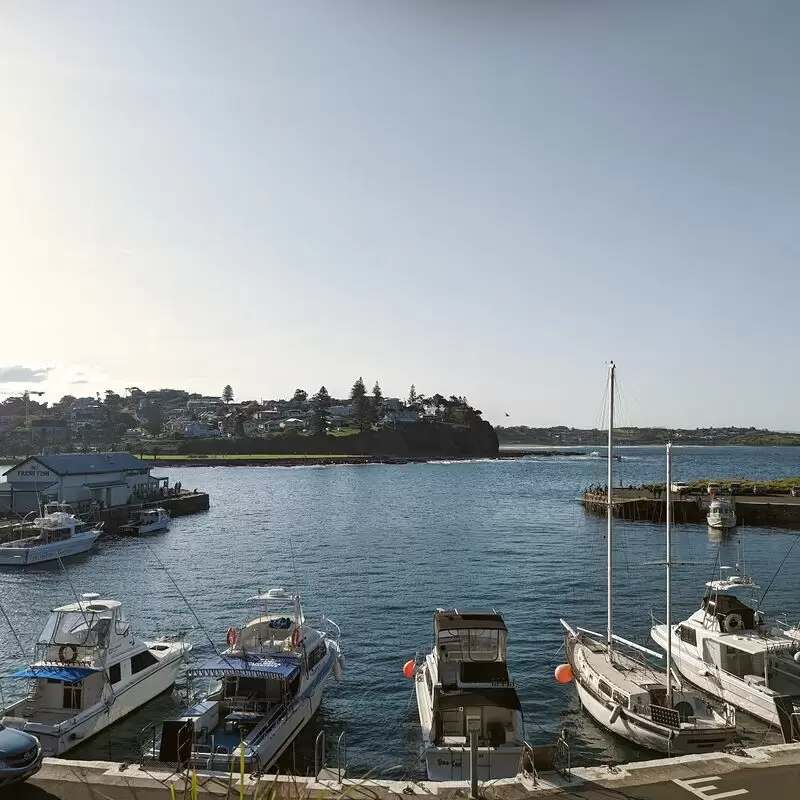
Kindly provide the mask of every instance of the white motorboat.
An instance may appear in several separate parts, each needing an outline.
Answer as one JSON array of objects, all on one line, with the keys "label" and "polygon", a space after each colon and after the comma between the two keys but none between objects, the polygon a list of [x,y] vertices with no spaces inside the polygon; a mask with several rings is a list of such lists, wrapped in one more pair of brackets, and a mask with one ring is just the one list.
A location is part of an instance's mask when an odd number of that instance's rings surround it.
[{"label": "white motorboat", "polygon": [[101,525],[89,527],[71,511],[67,505],[51,503],[45,506],[44,513],[32,521],[32,528],[36,531],[35,535],[10,541],[0,544],[0,565],[21,566],[45,562],[85,552],[90,549],[101,534]]},{"label": "white motorboat", "polygon": [[13,678],[27,680],[27,696],[3,710],[2,724],[34,734],[41,742],[46,755],[58,756],[98,733],[168,689],[174,684],[179,669],[191,650],[190,643],[170,640],[137,641],[120,601],[102,598],[97,593],[85,593],[78,602],[53,609],[36,645],[36,660],[26,668],[12,674]]},{"label": "white motorboat", "polygon": [[434,615],[434,647],[422,663],[416,665],[413,672],[427,773],[429,780],[465,780],[470,776],[469,719],[479,722],[478,741],[478,779],[482,781],[514,777],[520,772],[525,745],[523,719],[520,701],[507,669],[507,628],[500,613],[444,611],[439,609]]},{"label": "white motorboat", "polygon": [[126,524],[120,527],[119,531],[121,535],[140,536],[149,535],[155,533],[168,530],[171,520],[169,513],[164,508],[143,509],[138,511],[132,519]]},{"label": "white motorboat", "polygon": [[[613,459],[608,458],[607,537],[607,630],[605,636],[584,628],[574,628],[561,619],[565,634],[565,648],[569,666],[558,667],[565,679],[574,679],[582,706],[604,728],[638,745],[669,755],[699,753],[722,749],[737,737],[731,711],[724,716],[716,713],[699,693],[676,685],[672,671],[651,665],[643,656],[662,658],[660,654],[613,634],[613,534],[614,530]],[[667,613],[669,617],[671,498],[670,458],[668,449],[667,502]],[[608,435],[608,453],[613,453],[615,367],[612,361],[609,372],[610,409]],[[630,653],[621,651],[619,646],[624,646]]]},{"label": "white motorboat", "polygon": [[713,497],[710,502],[707,514],[707,523],[710,528],[721,530],[728,530],[736,527],[737,522],[736,515],[732,502],[728,498]]},{"label": "white motorboat", "polygon": [[740,598],[740,594],[753,592],[759,588],[749,576],[732,575],[706,583],[707,591],[698,610],[686,620],[671,628],[666,625],[654,625],[651,630],[652,639],[664,649],[670,647],[675,668],[687,682],[753,716],[773,725],[780,725],[786,736],[794,721],[795,736],[800,735],[800,637],[797,628],[792,629],[768,618],[760,611]]},{"label": "white motorboat", "polygon": [[[249,599],[258,607],[258,613],[239,630],[230,627],[227,636],[228,648],[188,669],[189,704],[177,719],[166,720],[143,731],[141,748],[143,761],[187,765],[204,770],[239,771],[243,759],[246,771],[259,773],[268,771],[318,709],[326,683],[332,675],[340,680],[343,662],[339,641],[339,629],[329,620],[333,632],[318,630],[305,623],[299,595],[286,594],[282,589],[273,589]],[[198,689],[198,684],[210,681],[210,689]]]}]

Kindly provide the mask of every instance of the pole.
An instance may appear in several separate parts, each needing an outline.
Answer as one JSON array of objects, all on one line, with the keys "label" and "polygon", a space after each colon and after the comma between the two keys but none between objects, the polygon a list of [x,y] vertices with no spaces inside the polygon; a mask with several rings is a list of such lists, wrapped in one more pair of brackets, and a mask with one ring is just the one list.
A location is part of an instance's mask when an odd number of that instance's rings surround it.
[{"label": "pole", "polygon": [[667,683],[667,706],[672,709],[672,667],[671,644],[672,637],[671,624],[671,538],[672,516],[671,486],[672,480],[671,442],[666,444],[666,563],[666,661]]},{"label": "pole", "polygon": [[470,796],[473,800],[477,800],[478,796],[478,731],[474,730],[470,730]]},{"label": "pole", "polygon": [[608,438],[607,493],[607,651],[610,659],[613,651],[613,588],[612,584],[613,578],[613,436],[614,414],[615,364],[611,361],[609,371],[609,388],[610,404]]}]

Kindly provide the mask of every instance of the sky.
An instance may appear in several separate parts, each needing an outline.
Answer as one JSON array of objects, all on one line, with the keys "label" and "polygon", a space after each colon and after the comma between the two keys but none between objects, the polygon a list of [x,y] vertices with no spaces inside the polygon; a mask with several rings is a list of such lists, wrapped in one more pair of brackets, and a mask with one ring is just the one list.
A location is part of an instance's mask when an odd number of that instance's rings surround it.
[{"label": "sky", "polygon": [[45,400],[112,389],[178,387],[214,395],[231,383],[238,399],[288,396],[298,387],[346,395],[358,375],[390,396],[406,396],[411,383],[424,394],[464,395],[493,422],[537,426],[595,424],[602,406],[607,361],[616,360],[630,425],[738,425],[800,430],[797,410],[798,202],[800,198],[800,5],[792,0],[679,0],[669,3],[609,0],[333,2],[48,2],[3,0],[0,13],[0,283],[3,298],[0,392],[45,391]]}]

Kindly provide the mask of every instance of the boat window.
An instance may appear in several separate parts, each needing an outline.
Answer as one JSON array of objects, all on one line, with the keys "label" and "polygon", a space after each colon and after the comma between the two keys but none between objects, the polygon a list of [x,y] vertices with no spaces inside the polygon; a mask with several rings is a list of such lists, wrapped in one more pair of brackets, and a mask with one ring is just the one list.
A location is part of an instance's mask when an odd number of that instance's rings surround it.
[{"label": "boat window", "polygon": [[89,647],[107,645],[111,622],[111,610],[105,610],[101,613],[85,611],[65,612],[58,614],[58,618],[53,628],[48,624],[43,635],[49,630],[53,630],[51,639],[44,641],[51,641],[56,644],[77,644]]},{"label": "boat window", "polygon": [[158,662],[158,659],[148,650],[146,650],[131,657],[131,673],[136,674]]},{"label": "boat window", "polygon": [[125,637],[129,634],[130,626],[123,609],[120,606],[117,610],[115,621],[115,631],[117,635]]},{"label": "boat window", "polygon": [[598,683],[598,687],[600,691],[608,697],[612,697],[613,695],[611,688],[606,682],[601,679]]},{"label": "boat window", "polygon": [[115,664],[110,667],[109,672],[109,679],[111,684],[113,685],[120,682],[121,678],[121,668],[120,664]]},{"label": "boat window", "polygon": [[680,636],[680,639],[694,646],[698,645],[697,644],[696,637],[696,632],[693,628],[686,626],[681,626],[678,631]]},{"label": "boat window", "polygon": [[629,701],[629,697],[623,693],[613,689],[612,696],[613,700],[617,703],[626,708],[628,707]]},{"label": "boat window", "polygon": [[308,656],[308,671],[312,670],[317,664],[325,658],[327,651],[326,643],[323,641],[316,646]]},{"label": "boat window", "polygon": [[501,636],[503,632],[498,630],[489,630],[473,629],[468,631],[468,651],[470,659],[476,661],[493,661],[497,660],[501,653]]},{"label": "boat window", "polygon": [[82,703],[82,683],[77,683],[73,684],[65,683],[63,690],[63,708],[67,709],[76,710],[81,709]]}]

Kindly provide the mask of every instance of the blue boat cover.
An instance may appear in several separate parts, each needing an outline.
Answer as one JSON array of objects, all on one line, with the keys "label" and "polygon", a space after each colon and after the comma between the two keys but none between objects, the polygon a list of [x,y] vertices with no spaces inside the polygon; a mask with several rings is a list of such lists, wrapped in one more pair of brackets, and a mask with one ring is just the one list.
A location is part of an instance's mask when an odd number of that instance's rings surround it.
[{"label": "blue boat cover", "polygon": [[75,683],[81,681],[89,675],[100,671],[99,669],[84,667],[46,666],[35,666],[12,673],[11,677],[15,679],[49,679],[63,681],[69,683]]},{"label": "blue boat cover", "polygon": [[272,678],[289,680],[297,674],[300,668],[299,661],[292,659],[281,659],[259,654],[249,654],[245,656],[219,655],[212,656],[188,671],[190,675],[205,677],[219,677],[232,676],[262,678]]}]

